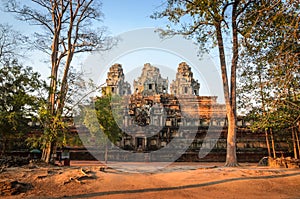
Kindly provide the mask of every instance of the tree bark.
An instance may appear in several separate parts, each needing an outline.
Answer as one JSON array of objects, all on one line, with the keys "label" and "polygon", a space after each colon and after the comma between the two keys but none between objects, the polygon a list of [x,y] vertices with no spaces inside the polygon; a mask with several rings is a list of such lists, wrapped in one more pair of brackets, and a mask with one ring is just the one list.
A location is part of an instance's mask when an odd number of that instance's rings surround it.
[{"label": "tree bark", "polygon": [[104,159],[106,165],[108,161],[108,141],[106,143],[105,150]]},{"label": "tree bark", "polygon": [[296,159],[298,159],[298,154],[296,140],[296,136],[295,135],[296,133],[294,128],[292,128],[292,137],[293,143],[294,157]]},{"label": "tree bark", "polygon": [[265,135],[267,148],[268,152],[268,156],[271,157],[271,151],[269,141],[268,131],[269,130],[265,129]]},{"label": "tree bark", "polygon": [[298,158],[300,158],[300,145],[298,132],[296,128],[295,127],[295,132],[297,144],[298,150]]},{"label": "tree bark", "polygon": [[43,148],[42,153],[41,160],[44,161],[45,161],[45,156],[46,152],[45,148],[47,147]]},{"label": "tree bark", "polygon": [[[54,1],[52,7],[52,12],[53,30],[53,36],[51,48],[51,71],[49,97],[48,101],[49,105],[48,110],[51,116],[50,117],[56,116],[56,112],[57,113],[55,109],[57,101],[56,97],[57,87],[58,70],[60,63],[60,61],[62,57],[59,56],[59,40],[61,31],[62,23],[61,19],[62,15],[58,13],[57,12],[58,8],[57,10],[58,5],[56,1]],[[49,163],[51,158],[53,148],[52,143],[52,141],[48,141],[48,143],[46,143],[46,147],[43,149],[43,153],[42,160],[47,163]],[[48,127],[51,132],[51,127],[50,123],[52,122],[52,118],[47,118],[49,119],[46,123],[46,130]]]},{"label": "tree bark", "polygon": [[236,153],[236,122],[233,110],[231,110],[230,114],[229,112],[228,125],[228,129],[227,142],[227,146],[226,161],[225,166],[232,167],[238,166],[237,158]]},{"label": "tree bark", "polygon": [[225,166],[238,166],[236,152],[236,121],[235,112],[230,102],[229,94],[229,90],[227,74],[226,62],[225,57],[223,41],[222,33],[221,28],[221,22],[215,24],[216,29],[218,46],[219,52],[219,58],[221,66],[222,79],[223,85],[224,95],[226,108],[228,124],[227,146],[227,148],[226,161]]},{"label": "tree bark", "polygon": [[272,128],[270,128],[270,133],[272,146],[273,156],[273,158],[276,158],[275,142],[274,139]]},{"label": "tree bark", "polygon": [[46,149],[45,147],[45,154],[44,161],[47,163],[49,163],[51,159],[52,151],[52,142],[49,142],[47,145]]},{"label": "tree bark", "polygon": [[237,6],[239,1],[235,1],[233,4],[232,13],[232,37],[233,41],[232,52],[233,52],[231,64],[231,74],[230,81],[231,79],[230,88],[230,101],[232,109],[235,122],[236,122],[236,74],[238,59],[239,55],[238,50],[238,44],[237,17]]},{"label": "tree bark", "polygon": [[238,165],[237,161],[236,150],[236,100],[236,71],[238,59],[238,36],[236,20],[237,20],[237,9],[238,1],[233,2],[232,15],[232,28],[233,44],[232,49],[233,53],[231,66],[230,87],[231,87],[230,92],[230,107],[228,117],[229,124],[228,127],[227,147],[227,151],[226,160],[225,166],[236,166]]}]

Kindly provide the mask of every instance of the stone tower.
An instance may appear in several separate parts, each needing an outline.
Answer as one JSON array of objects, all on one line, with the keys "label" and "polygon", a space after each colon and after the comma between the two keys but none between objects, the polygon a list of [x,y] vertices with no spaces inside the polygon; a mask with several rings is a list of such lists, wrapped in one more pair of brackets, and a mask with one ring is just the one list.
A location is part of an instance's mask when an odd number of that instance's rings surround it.
[{"label": "stone tower", "polygon": [[178,95],[194,95],[198,96],[199,94],[200,84],[193,78],[193,74],[191,71],[191,67],[184,62],[182,62],[181,64],[180,62],[178,69],[177,68],[176,78],[177,79],[173,80],[170,86],[170,90],[171,94]]},{"label": "stone tower", "polygon": [[131,88],[130,84],[126,81],[125,82],[125,78],[121,64],[115,64],[111,66],[108,73],[107,72],[106,86],[102,88],[102,94],[104,95],[113,94],[122,95],[120,96],[126,95],[130,95],[131,93]]},{"label": "stone tower", "polygon": [[155,67],[148,63],[146,63],[143,68],[142,73],[138,80],[134,80],[133,87],[134,85],[134,92],[136,93],[140,93],[145,96],[155,95],[160,94],[167,93],[168,91],[168,79],[166,79],[162,78],[159,69]]}]

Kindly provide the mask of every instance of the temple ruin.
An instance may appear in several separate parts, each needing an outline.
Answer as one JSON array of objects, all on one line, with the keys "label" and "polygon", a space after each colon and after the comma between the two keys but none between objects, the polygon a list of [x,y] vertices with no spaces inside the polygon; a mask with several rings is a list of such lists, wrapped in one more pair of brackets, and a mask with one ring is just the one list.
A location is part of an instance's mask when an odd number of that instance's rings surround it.
[{"label": "temple ruin", "polygon": [[171,94],[178,95],[191,95],[193,94],[198,96],[199,94],[200,85],[198,82],[198,80],[196,80],[193,78],[193,74],[191,70],[191,67],[189,66],[184,62],[182,62],[181,64],[180,62],[176,75],[176,79],[171,82],[170,88]]},{"label": "temple ruin", "polygon": [[144,96],[149,96],[154,95],[167,93],[168,91],[168,79],[162,78],[159,70],[157,67],[153,66],[149,63],[146,63],[142,69],[142,73],[138,80],[134,80],[133,84],[135,93],[140,93]]},{"label": "temple ruin", "polygon": [[[111,107],[120,109],[115,111],[122,115],[121,119],[118,123],[119,127],[122,131],[122,135],[113,145],[122,150],[111,149],[109,156],[109,160],[134,161],[171,161],[172,152],[179,151],[183,148],[182,144],[188,142],[188,148],[184,149],[177,161],[225,161],[226,155],[228,121],[227,123],[225,104],[219,104],[217,101],[217,96],[200,96],[200,85],[193,75],[192,69],[187,63],[183,62],[178,65],[175,79],[170,81],[170,86],[168,78],[161,75],[158,68],[148,63],[144,65],[141,74],[133,83],[134,90],[132,94],[130,88],[130,84],[126,82],[121,64],[114,64],[109,70],[106,82],[106,86],[102,88],[102,95],[119,95],[116,101],[111,100]],[[252,121],[248,121],[243,117],[237,117],[237,154],[239,161],[247,161],[245,162],[257,161],[267,154],[267,148],[263,131],[252,132],[249,127]],[[278,140],[277,143],[278,150],[287,151],[288,145],[283,140]],[[141,159],[130,159],[127,152],[137,155]],[[100,157],[104,156],[103,151],[96,150]],[[199,152],[204,153],[207,151],[206,157],[199,156]],[[155,154],[162,151],[158,160]],[[85,134],[89,135],[88,129]],[[170,153],[170,147],[173,151]]]},{"label": "temple ruin", "polygon": [[[228,129],[226,116],[225,105],[217,103],[217,96],[201,96],[199,91],[200,85],[193,77],[192,69],[185,63],[179,63],[175,80],[170,80],[170,87],[168,87],[168,78],[161,76],[158,68],[149,64],[145,64],[141,74],[136,80],[133,93],[131,91],[131,85],[125,81],[125,77],[121,64],[115,64],[108,70],[106,84],[102,89],[102,95],[107,95],[111,96],[118,95],[115,100],[111,100],[111,107],[116,109],[112,111],[120,114],[121,118],[118,124],[123,133],[114,143],[108,154],[108,159],[112,161],[170,161],[171,154],[169,149],[173,146],[173,151],[181,150],[180,142],[189,141],[189,147],[182,152],[180,156],[176,161],[225,161],[226,157],[226,142]],[[237,145],[237,156],[239,162],[257,162],[263,157],[268,155],[265,134],[263,128],[253,132],[249,127],[253,121],[246,118],[237,116],[237,133],[236,137]],[[95,157],[104,158],[106,143],[101,150],[99,144],[95,144],[95,139],[91,137],[91,133],[88,127],[83,124],[75,126],[73,118],[69,118],[70,124],[67,130],[67,137],[71,140],[68,144],[73,148],[70,154],[71,160],[95,160]],[[277,135],[273,140],[276,144],[277,156],[291,156],[291,143],[292,138],[284,139]],[[8,141],[9,147],[13,154],[28,156],[28,147],[24,141],[17,136]],[[33,125],[30,136],[39,135],[44,131],[40,125]],[[74,139],[84,138],[91,138],[89,142],[84,145],[73,144]],[[131,159],[128,152],[137,156],[141,159]],[[166,151],[160,154],[161,158],[157,160],[155,153],[162,151]],[[200,151],[209,153],[204,157],[199,156]],[[172,144],[175,140],[179,140],[179,144]],[[113,103],[118,103],[115,107]]]},{"label": "temple ruin", "polygon": [[[141,152],[154,151],[166,146],[175,138],[185,140],[191,131],[191,128],[196,127],[196,134],[198,126],[209,126],[210,123],[220,126],[226,124],[226,119],[225,105],[217,103],[217,96],[199,96],[200,84],[194,78],[190,67],[184,62],[179,64],[175,80],[173,80],[170,86],[171,93],[168,93],[168,78],[162,77],[158,68],[148,63],[144,65],[141,75],[133,83],[134,93],[123,96],[124,101],[119,103],[123,105],[123,122],[121,127],[124,132],[122,137],[117,144],[120,148],[127,150],[137,151]],[[114,64],[111,68],[108,74],[107,85],[102,94],[112,93],[118,94],[121,93],[112,91],[124,91],[124,85],[118,84],[120,78],[124,82],[123,71],[120,64]],[[128,91],[128,84],[126,88]]]},{"label": "temple ruin", "polygon": [[113,94],[117,94],[122,96],[131,94],[131,87],[129,83],[125,81],[125,77],[124,75],[122,66],[119,64],[115,64],[111,66],[108,73],[107,72],[106,86],[102,87],[102,94],[104,95]]}]

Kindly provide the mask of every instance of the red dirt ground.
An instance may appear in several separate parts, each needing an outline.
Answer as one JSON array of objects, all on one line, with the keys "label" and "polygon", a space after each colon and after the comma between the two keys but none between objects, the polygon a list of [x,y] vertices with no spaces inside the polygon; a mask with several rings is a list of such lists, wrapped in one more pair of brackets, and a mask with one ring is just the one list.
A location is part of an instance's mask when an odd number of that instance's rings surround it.
[{"label": "red dirt ground", "polygon": [[[109,165],[104,172],[100,171],[102,164],[98,162],[76,162],[72,161],[70,167],[56,167],[52,166],[32,168],[33,167],[9,168],[0,175],[0,181],[13,180],[17,180],[23,183],[30,183],[34,188],[18,195],[12,196],[1,196],[4,198],[88,198],[92,199],[97,198],[116,198],[120,199],[129,198],[154,198],[152,199],[161,198],[300,198],[300,169],[277,169],[266,167],[261,167],[251,164],[243,164],[237,168],[230,168],[222,167],[223,163],[175,163],[155,171],[152,169],[161,166],[156,163],[114,163]],[[82,168],[87,172],[86,177],[81,171]],[[143,172],[148,171],[145,173],[138,173],[138,171]]]}]

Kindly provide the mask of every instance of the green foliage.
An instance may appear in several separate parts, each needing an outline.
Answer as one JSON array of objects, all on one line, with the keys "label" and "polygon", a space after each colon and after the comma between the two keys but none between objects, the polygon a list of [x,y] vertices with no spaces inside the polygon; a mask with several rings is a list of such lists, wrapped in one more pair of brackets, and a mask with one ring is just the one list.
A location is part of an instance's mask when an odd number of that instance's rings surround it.
[{"label": "green foliage", "polygon": [[109,139],[113,143],[117,142],[120,138],[122,132],[118,125],[117,121],[121,114],[116,114],[115,110],[118,110],[112,107],[112,96],[103,96],[97,98],[94,103],[94,107],[90,106],[84,106],[82,110],[83,114],[83,123],[89,130],[91,134],[90,140],[87,140],[87,142],[97,142],[93,144],[101,145],[106,144]]},{"label": "green foliage", "polygon": [[36,120],[36,118],[39,106],[44,100],[42,93],[44,87],[44,83],[40,79],[40,75],[37,73],[32,71],[32,68],[28,67],[24,67],[20,65],[16,62],[12,62],[0,68],[0,137],[5,140],[18,135],[28,133],[29,129],[29,123]]},{"label": "green foliage", "polygon": [[56,142],[57,146],[62,146],[66,144],[64,137],[67,130],[67,125],[68,125],[64,118],[60,115],[54,115],[50,113],[49,109],[47,109],[47,106],[42,106],[39,111],[39,118],[43,125],[44,129],[44,131],[42,137],[42,141],[41,143],[43,144],[51,142]]},{"label": "green foliage", "polygon": [[95,104],[95,108],[98,121],[101,129],[110,141],[114,143],[119,140],[121,134],[121,130],[119,127],[117,122],[120,118],[116,118],[122,116],[122,114],[116,114],[116,109],[115,105],[112,104],[113,100],[116,96],[103,96],[96,99]]},{"label": "green foliage", "polygon": [[[248,13],[248,23],[244,25],[241,31],[244,36],[243,49],[241,63],[240,74],[239,95],[240,99],[239,103],[240,107],[249,111],[249,116],[256,120],[254,127],[263,129],[271,127],[277,129],[287,128],[295,126],[299,120],[300,108],[299,98],[300,92],[300,57],[299,38],[300,32],[299,28],[300,22],[300,5],[293,1],[277,1],[272,4],[265,2],[252,6],[252,11]],[[256,30],[249,34],[250,29]]]},{"label": "green foliage", "polygon": [[99,122],[97,118],[96,111],[94,107],[90,106],[85,106],[82,108],[82,112],[83,118],[82,124],[86,126],[90,133],[89,135],[82,137],[82,139],[86,139],[83,141],[88,145],[101,145],[106,144],[107,141],[107,137],[102,133]]},{"label": "green foliage", "polygon": [[[6,11],[14,13],[19,20],[25,21],[32,25],[37,25],[43,28],[42,33],[35,33],[33,41],[35,48],[47,54],[50,62],[51,67],[50,82],[48,92],[48,100],[47,109],[49,109],[50,116],[46,119],[49,123],[44,126],[45,130],[44,136],[46,142],[44,152],[42,158],[47,163],[51,160],[52,152],[55,151],[56,141],[61,138],[56,136],[60,134],[62,126],[60,120],[65,116],[66,104],[69,103],[67,97],[70,86],[69,82],[72,62],[77,53],[91,52],[98,50],[109,50],[118,42],[113,38],[107,35],[106,27],[93,28],[92,25],[103,17],[101,10],[101,2],[93,0],[80,0],[76,1],[70,0],[58,1],[32,0],[28,2],[17,0],[11,0],[4,3]],[[53,129],[58,127],[58,130]]]},{"label": "green foliage", "polygon": [[[190,1],[174,0],[172,1],[167,1],[166,5],[164,10],[160,12],[155,12],[151,17],[155,19],[167,18],[170,23],[166,27],[165,29],[158,29],[162,36],[182,35],[189,39],[192,39],[196,41],[199,48],[200,52],[205,52],[209,51],[213,47],[215,47],[217,42],[216,38],[215,25],[216,20],[222,20],[222,15],[221,17],[218,11],[224,9],[224,4],[220,1],[212,1],[208,0],[202,1]],[[224,29],[225,33],[227,31]]]}]

